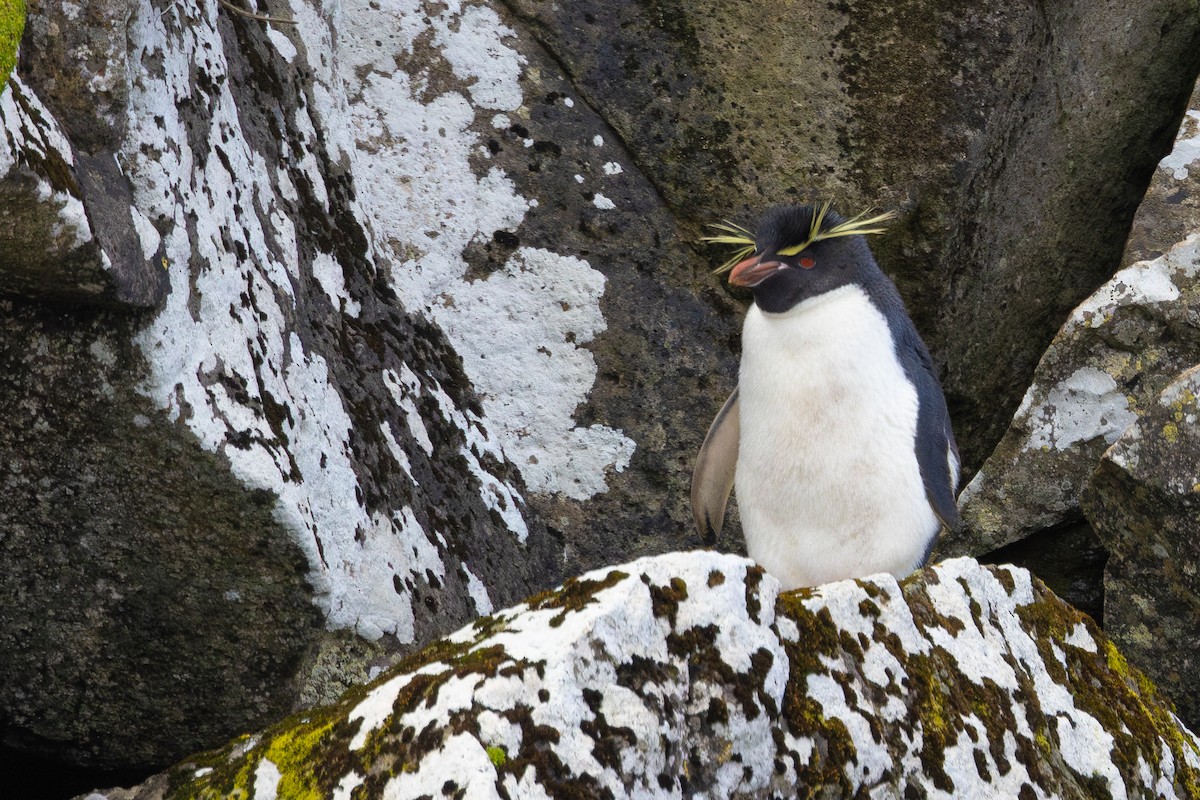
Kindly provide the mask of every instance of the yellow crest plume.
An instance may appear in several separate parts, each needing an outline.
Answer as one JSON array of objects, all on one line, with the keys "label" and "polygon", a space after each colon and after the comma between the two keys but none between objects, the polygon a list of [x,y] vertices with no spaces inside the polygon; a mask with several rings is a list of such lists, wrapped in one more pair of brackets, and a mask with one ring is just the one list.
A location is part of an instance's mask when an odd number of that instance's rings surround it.
[{"label": "yellow crest plume", "polygon": [[[864,211],[838,224],[824,228],[822,226],[832,204],[828,201],[821,204],[813,214],[808,236],[802,243],[778,250],[776,254],[787,257],[795,256],[815,242],[844,236],[881,234],[886,231],[884,224],[897,218],[895,212],[890,211],[868,217],[870,210]],[[712,244],[728,244],[737,246],[731,257],[713,272],[718,274],[730,271],[737,263],[753,254],[756,248],[754,236],[748,229],[727,221],[708,225],[720,233],[704,237],[702,241]]]}]

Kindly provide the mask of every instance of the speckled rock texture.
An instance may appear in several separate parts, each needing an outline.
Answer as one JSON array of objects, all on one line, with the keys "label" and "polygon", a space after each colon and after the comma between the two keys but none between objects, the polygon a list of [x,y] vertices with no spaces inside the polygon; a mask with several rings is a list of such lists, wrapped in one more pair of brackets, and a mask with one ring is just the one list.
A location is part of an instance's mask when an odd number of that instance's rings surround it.
[{"label": "speckled rock texture", "polygon": [[1161,161],[1149,188],[1138,209],[1126,248],[1122,263],[1127,265],[1142,260],[1151,260],[1160,256],[1173,244],[1183,240],[1191,233],[1200,231],[1200,83],[1198,83],[1190,101],[1171,153]]},{"label": "speckled rock texture", "polygon": [[1200,362],[1200,329],[1196,303],[1200,302],[1200,234],[1194,234],[1160,257],[1124,268],[1073,312],[1039,365],[1032,384],[1008,431],[985,465],[959,497],[965,525],[960,536],[947,538],[940,548],[949,555],[986,553],[1043,530],[1079,520],[1079,493],[1103,453],[1181,371]]},{"label": "speckled rock texture", "polygon": [[316,709],[180,765],[137,788],[95,793],[92,800],[183,798],[558,798],[976,797],[1053,798],[1195,797],[1200,776],[1200,740],[1181,725],[1150,683],[1130,667],[1090,619],[1072,610],[1019,568],[985,568],[970,559],[951,560],[898,584],[887,575],[780,595],[777,582],[740,557],[694,552],[645,559],[571,579],[561,588],[484,619],[436,643],[332,707]]},{"label": "speckled rock texture", "polygon": [[1200,367],[1195,367],[1174,378],[1144,409],[1140,417],[1108,449],[1082,495],[1085,512],[1110,553],[1105,573],[1106,592],[1112,599],[1105,604],[1105,629],[1134,663],[1140,665],[1175,702],[1183,719],[1200,720],[1200,699],[1194,690],[1200,671],[1200,550]]}]

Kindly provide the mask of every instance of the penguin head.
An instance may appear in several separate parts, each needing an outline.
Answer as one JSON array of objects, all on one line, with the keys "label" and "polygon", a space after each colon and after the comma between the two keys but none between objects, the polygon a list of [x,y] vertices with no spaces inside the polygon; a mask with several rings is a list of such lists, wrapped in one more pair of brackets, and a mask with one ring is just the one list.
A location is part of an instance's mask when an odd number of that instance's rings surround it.
[{"label": "penguin head", "polygon": [[883,232],[880,224],[894,217],[889,213],[867,218],[864,214],[848,219],[832,211],[828,204],[818,205],[785,205],[771,208],[764,215],[752,239],[745,230],[729,226],[721,227],[731,235],[710,237],[711,241],[741,244],[742,248],[732,261],[728,281],[732,285],[750,288],[760,309],[769,313],[783,313],[801,302],[847,285],[866,284],[881,275],[862,234]]}]

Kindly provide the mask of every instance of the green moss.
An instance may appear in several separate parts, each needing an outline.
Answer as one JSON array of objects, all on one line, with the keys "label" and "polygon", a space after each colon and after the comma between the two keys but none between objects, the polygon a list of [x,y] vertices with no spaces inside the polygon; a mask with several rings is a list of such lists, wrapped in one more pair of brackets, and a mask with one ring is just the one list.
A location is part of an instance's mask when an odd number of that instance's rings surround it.
[{"label": "green moss", "polygon": [[0,0],[0,82],[6,83],[15,65],[17,48],[24,30],[26,12],[24,0]]},{"label": "green moss", "polygon": [[485,749],[489,759],[493,765],[498,768],[504,766],[508,760],[507,754],[504,748],[499,746],[490,746]]}]

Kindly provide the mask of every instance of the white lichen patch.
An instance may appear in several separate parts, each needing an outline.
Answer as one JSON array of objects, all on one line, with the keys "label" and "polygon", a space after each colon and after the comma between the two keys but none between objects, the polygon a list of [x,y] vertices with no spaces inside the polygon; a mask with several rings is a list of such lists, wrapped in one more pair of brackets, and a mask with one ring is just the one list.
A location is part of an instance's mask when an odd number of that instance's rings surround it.
[{"label": "white lichen patch", "polygon": [[278,767],[268,759],[264,758],[259,763],[256,770],[253,788],[253,797],[257,800],[275,800],[278,796],[278,790],[282,775]]},{"label": "white lichen patch", "polygon": [[604,464],[619,471],[627,467],[635,445],[627,437],[605,426],[576,427],[572,420],[573,411],[594,383],[597,370],[592,354],[580,346],[605,329],[604,319],[596,312],[605,277],[580,260],[539,249],[520,248],[509,260],[504,271],[465,285],[438,304],[440,320],[460,353],[482,399],[487,419],[502,435],[505,453],[520,469],[531,491],[560,492],[581,501],[605,490]]},{"label": "white lichen patch", "polygon": [[[8,174],[19,162],[30,161],[53,164],[59,162],[68,166],[74,166],[73,149],[53,116],[33,91],[15,72],[0,93],[0,177]],[[82,202],[71,194],[54,188],[46,178],[35,175],[37,200],[42,203],[53,205],[58,216],[52,234],[54,239],[69,248],[77,248],[92,241],[93,236]]]},{"label": "white lichen patch", "polygon": [[[516,230],[532,202],[518,195],[510,179],[496,168],[479,177],[469,161],[482,143],[473,126],[495,126],[520,113],[523,100],[519,79],[524,60],[512,45],[514,34],[491,9],[453,1],[431,16],[415,0],[372,3],[354,0],[344,7],[337,44],[346,55],[339,68],[349,91],[349,112],[362,175],[359,201],[382,248],[396,264],[391,277],[406,307],[434,318],[463,357],[465,371],[482,395],[488,425],[533,492],[562,493],[580,501],[606,490],[605,472],[626,467],[635,444],[618,431],[599,425],[579,429],[571,418],[595,381],[595,360],[582,346],[606,327],[599,306],[604,278],[585,261],[533,248],[521,248],[502,272],[474,282],[465,279],[468,268],[462,252],[473,241],[489,241],[495,232]],[[465,88],[427,97],[429,73],[399,70],[395,64],[428,39]],[[375,35],[381,29],[392,31],[388,38]]]},{"label": "white lichen patch", "polygon": [[[1126,396],[1112,376],[1097,367],[1081,367],[1065,379],[1049,389],[1043,401],[1035,405],[1032,401],[1021,404],[1026,413],[1024,423],[1030,430],[1024,449],[1047,449],[1064,450],[1079,442],[1085,442],[1100,437],[1110,445],[1137,417]],[[1036,386],[1029,391],[1036,392]]]},{"label": "white lichen patch", "polygon": [[[190,20],[179,27],[147,2],[142,4],[130,32],[135,57],[161,63],[161,73],[140,74],[131,87],[129,129],[124,161],[133,183],[138,214],[166,232],[161,238],[172,288],[163,310],[138,338],[150,368],[143,390],[189,427],[203,445],[228,457],[234,473],[250,486],[278,494],[277,516],[294,534],[312,564],[311,579],[331,627],[353,627],[370,639],[389,633],[406,642],[414,637],[411,593],[396,589],[426,574],[445,575],[438,550],[409,508],[370,512],[363,507],[350,439],[352,424],[323,357],[309,351],[291,326],[296,294],[302,278],[293,225],[277,192],[294,193],[294,187],[275,190],[275,174],[245,138],[228,80],[214,81],[204,96],[190,78],[194,68],[216,77],[227,74],[222,41],[214,28],[216,5],[175,4],[165,14]],[[347,296],[341,264],[324,254],[314,261],[314,278],[336,308],[353,315],[359,308]],[[209,129],[201,138],[190,137],[180,110],[197,100],[210,110]],[[310,151],[293,160],[307,166],[314,191],[325,184]],[[267,405],[287,409],[280,419],[271,420],[261,410]],[[296,122],[301,137],[314,131],[311,122]],[[221,152],[191,150],[198,141]]]},{"label": "white lichen patch", "polygon": [[467,568],[466,564],[462,564],[461,568],[466,578],[468,593],[472,600],[477,614],[481,616],[491,614],[494,608],[486,587],[482,581]]}]

